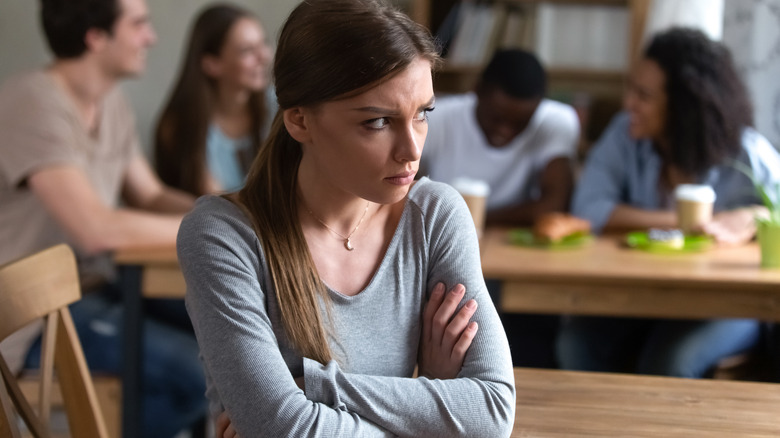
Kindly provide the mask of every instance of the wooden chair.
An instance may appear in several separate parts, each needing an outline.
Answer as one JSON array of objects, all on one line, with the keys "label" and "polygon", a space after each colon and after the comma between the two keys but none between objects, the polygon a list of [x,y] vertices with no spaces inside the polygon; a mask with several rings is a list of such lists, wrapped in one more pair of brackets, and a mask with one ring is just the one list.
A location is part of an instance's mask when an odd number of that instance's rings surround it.
[{"label": "wooden chair", "polygon": [[70,248],[65,245],[59,245],[0,267],[0,341],[26,325],[40,318],[44,319],[40,380],[39,407],[37,415],[25,398],[15,376],[9,368],[4,358],[0,354],[0,437],[21,437],[16,412],[20,416],[34,437],[50,437],[49,420],[51,411],[53,374],[56,369],[71,435],[75,437],[109,438],[106,427],[76,331],[67,306],[80,299],[81,295],[75,258]]}]

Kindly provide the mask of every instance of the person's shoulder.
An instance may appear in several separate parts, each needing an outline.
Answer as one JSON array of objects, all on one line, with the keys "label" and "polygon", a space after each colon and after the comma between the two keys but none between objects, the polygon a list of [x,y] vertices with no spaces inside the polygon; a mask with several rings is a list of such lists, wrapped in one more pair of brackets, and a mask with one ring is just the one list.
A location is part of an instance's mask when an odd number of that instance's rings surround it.
[{"label": "person's shoulder", "polygon": [[45,70],[38,70],[31,70],[19,72],[12,75],[5,80],[0,88],[4,91],[9,90],[26,90],[35,89],[52,83]]},{"label": "person's shoulder", "polygon": [[453,187],[448,184],[432,180],[427,177],[421,177],[410,190],[408,197],[409,201],[424,215],[436,215],[450,211],[454,203],[462,201],[462,196]]},{"label": "person's shoulder", "polygon": [[768,139],[759,132],[754,127],[745,127],[742,131],[741,140],[743,149],[754,151],[759,151],[764,152],[771,151],[777,154],[777,151]]},{"label": "person's shoulder", "polygon": [[567,103],[553,99],[547,98],[543,98],[540,103],[539,109],[550,113],[554,113],[577,114],[573,106]]},{"label": "person's shoulder", "polygon": [[16,110],[21,106],[26,107],[33,105],[38,105],[51,100],[55,85],[50,77],[42,70],[34,70],[15,74],[5,81],[0,88],[0,107]]},{"label": "person's shoulder", "polygon": [[425,235],[429,242],[438,241],[439,237],[446,235],[458,235],[462,237],[461,233],[475,232],[473,220],[463,196],[451,185],[431,180],[423,176],[410,190],[408,201],[411,205],[406,206],[411,210],[406,219],[422,224]]},{"label": "person's shoulder", "polygon": [[229,239],[229,235],[246,237],[247,233],[254,234],[249,218],[244,213],[237,205],[221,196],[213,195],[208,195],[198,198],[192,210],[184,216],[179,231],[179,245],[184,238],[208,235]]},{"label": "person's shoulder", "polygon": [[555,100],[544,98],[540,103],[537,111],[540,115],[539,119],[541,124],[548,125],[553,125],[559,128],[570,127],[577,128],[579,121],[576,111],[571,105]]},{"label": "person's shoulder", "polygon": [[749,161],[755,162],[756,164],[760,163],[773,169],[780,166],[780,153],[771,143],[768,139],[755,129],[751,127],[744,127],[742,133],[741,139],[742,147],[742,154],[746,154]]},{"label": "person's shoulder", "polygon": [[621,110],[614,115],[608,124],[607,129],[619,129],[623,130],[628,134],[628,127],[630,123],[630,116],[628,112],[624,110]]},{"label": "person's shoulder", "polygon": [[[588,158],[597,157],[602,161],[619,162],[630,159],[630,156],[637,154],[652,153],[652,147],[650,141],[646,139],[637,140],[632,138],[629,131],[629,116],[627,112],[622,111],[613,116],[610,122],[588,153]],[[634,144],[640,147],[626,147]]]},{"label": "person's shoulder", "polygon": [[611,142],[622,143],[635,141],[631,138],[629,129],[630,117],[627,111],[621,111],[614,115],[607,126],[604,130],[599,141],[607,139]]}]

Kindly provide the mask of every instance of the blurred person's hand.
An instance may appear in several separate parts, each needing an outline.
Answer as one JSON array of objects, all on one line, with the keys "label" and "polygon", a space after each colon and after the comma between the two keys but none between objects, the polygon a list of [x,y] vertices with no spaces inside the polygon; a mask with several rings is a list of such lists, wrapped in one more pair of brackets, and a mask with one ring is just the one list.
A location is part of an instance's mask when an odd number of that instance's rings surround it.
[{"label": "blurred person's hand", "polygon": [[702,231],[707,234],[712,236],[719,244],[727,246],[733,246],[743,244],[750,241],[755,235],[756,231],[756,217],[768,217],[768,211],[765,207],[759,206],[754,206],[719,212],[715,214],[710,222],[706,224],[702,227]]}]

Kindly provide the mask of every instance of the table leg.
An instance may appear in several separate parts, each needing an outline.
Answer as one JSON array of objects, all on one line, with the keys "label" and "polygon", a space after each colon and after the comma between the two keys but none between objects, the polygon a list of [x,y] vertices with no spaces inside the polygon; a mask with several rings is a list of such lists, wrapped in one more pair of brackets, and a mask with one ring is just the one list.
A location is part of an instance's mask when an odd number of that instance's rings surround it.
[{"label": "table leg", "polygon": [[776,383],[780,383],[780,323],[775,322],[773,323],[767,323],[767,348],[769,352],[769,357],[771,377],[772,381]]},{"label": "table leg", "polygon": [[141,437],[143,416],[142,406],[143,382],[142,378],[143,332],[142,328],[143,312],[143,301],[141,291],[142,267],[138,266],[120,266],[119,270],[124,308],[122,384],[122,438],[136,438]]}]

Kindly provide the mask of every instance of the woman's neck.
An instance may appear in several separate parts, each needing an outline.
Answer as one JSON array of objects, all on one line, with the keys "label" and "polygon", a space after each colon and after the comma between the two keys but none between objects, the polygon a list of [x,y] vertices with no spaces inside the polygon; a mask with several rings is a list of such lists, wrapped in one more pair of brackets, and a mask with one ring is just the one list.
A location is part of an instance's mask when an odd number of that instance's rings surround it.
[{"label": "woman's neck", "polygon": [[248,103],[252,92],[245,88],[237,87],[231,85],[217,84],[216,91],[216,101],[215,112],[225,117],[230,117],[245,114],[248,110]]},{"label": "woman's neck", "polygon": [[305,216],[313,216],[338,232],[342,232],[346,235],[353,229],[358,219],[367,211],[367,215],[371,216],[372,212],[376,212],[377,204],[369,202],[368,209],[366,200],[351,193],[346,192],[332,185],[322,183],[326,178],[317,176],[308,162],[302,161],[298,171],[298,189],[299,215],[303,223],[310,221]]},{"label": "woman's neck", "polygon": [[251,128],[251,116],[248,105],[250,96],[250,92],[244,89],[236,89],[232,87],[222,86],[218,86],[214,111],[214,120],[223,132],[230,137],[237,138],[243,137],[247,135]]}]

